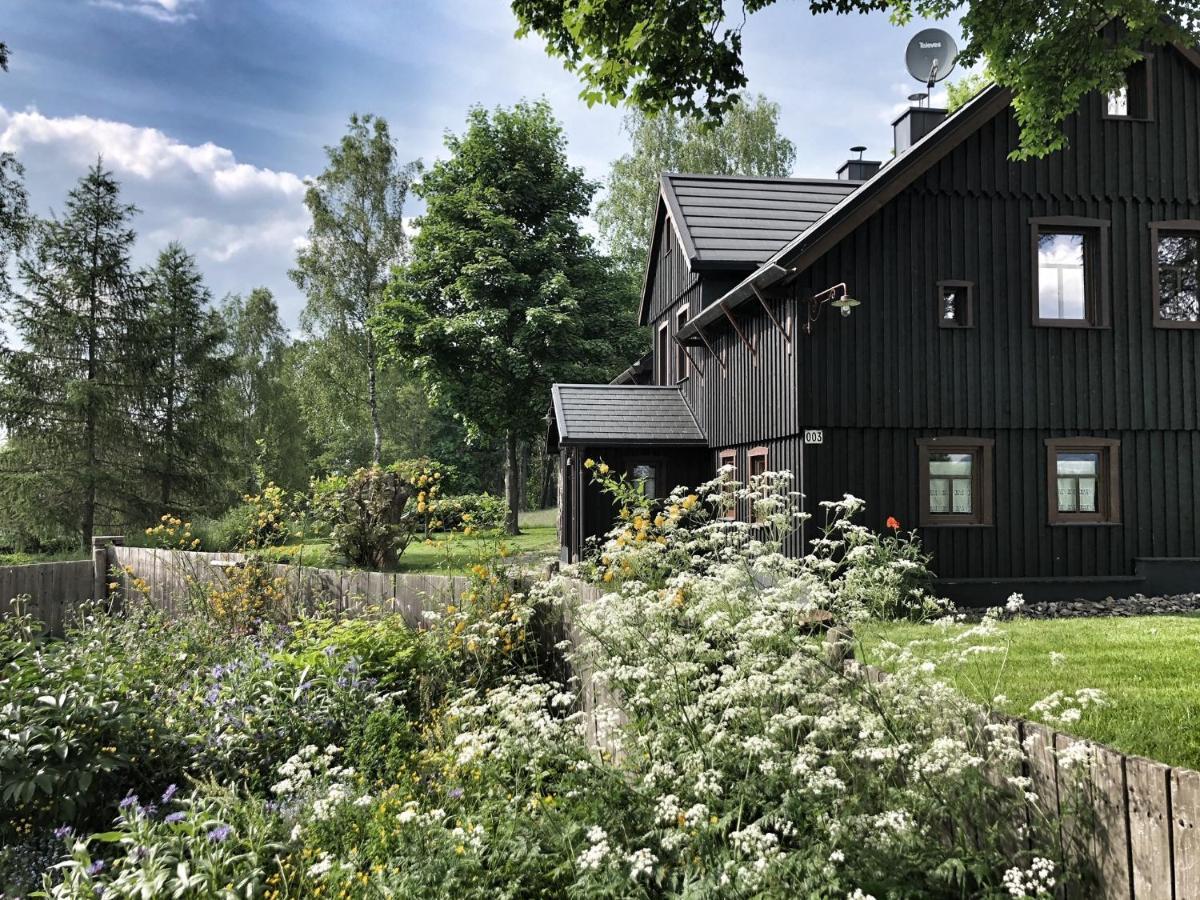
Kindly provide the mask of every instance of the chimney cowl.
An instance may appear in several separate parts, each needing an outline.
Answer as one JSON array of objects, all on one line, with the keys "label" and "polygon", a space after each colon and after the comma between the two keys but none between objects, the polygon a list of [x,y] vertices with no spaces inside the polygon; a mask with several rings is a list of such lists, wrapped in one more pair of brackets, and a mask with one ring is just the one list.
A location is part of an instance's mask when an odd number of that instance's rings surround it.
[{"label": "chimney cowl", "polygon": [[893,121],[895,155],[899,156],[915,144],[947,118],[948,111],[942,108],[911,106]]},{"label": "chimney cowl", "polygon": [[857,153],[857,158],[848,159],[837,171],[838,180],[861,181],[867,180],[880,170],[882,164],[880,161],[864,160],[863,155],[866,149],[862,144],[850,148],[851,153]]}]

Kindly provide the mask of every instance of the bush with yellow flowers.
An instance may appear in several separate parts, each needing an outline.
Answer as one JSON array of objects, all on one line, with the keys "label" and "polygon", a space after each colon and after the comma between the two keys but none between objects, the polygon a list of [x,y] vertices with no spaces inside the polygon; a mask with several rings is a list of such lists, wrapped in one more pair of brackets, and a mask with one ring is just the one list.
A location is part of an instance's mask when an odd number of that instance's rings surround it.
[{"label": "bush with yellow flowers", "polygon": [[151,545],[163,549],[190,551],[199,550],[202,541],[192,533],[192,523],[172,514],[163,514],[158,523],[145,529],[145,535]]},{"label": "bush with yellow flowers", "polygon": [[311,495],[314,515],[328,530],[332,547],[354,566],[381,569],[394,568],[416,534],[428,535],[430,531],[440,526],[437,513],[443,477],[436,463],[426,460],[396,463],[386,468],[377,466],[362,468],[347,476],[332,476],[315,484]]},{"label": "bush with yellow flowers", "polygon": [[275,565],[261,557],[252,555],[239,562],[226,567],[224,576],[216,581],[196,586],[206,601],[214,620],[232,634],[250,634],[259,630],[267,622],[286,623],[292,612],[289,604],[286,577],[277,574]]}]

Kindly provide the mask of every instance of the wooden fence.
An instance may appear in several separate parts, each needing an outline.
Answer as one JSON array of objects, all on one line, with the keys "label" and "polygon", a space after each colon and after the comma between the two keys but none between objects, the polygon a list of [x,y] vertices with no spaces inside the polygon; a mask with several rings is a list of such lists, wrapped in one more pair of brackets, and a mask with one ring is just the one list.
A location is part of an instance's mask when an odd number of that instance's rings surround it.
[{"label": "wooden fence", "polygon": [[61,633],[65,609],[86,601],[96,595],[95,568],[92,560],[87,559],[0,567],[0,614],[9,614],[10,608],[9,601],[21,597],[29,597],[29,605],[23,609],[45,623],[53,633]]},{"label": "wooden fence", "polygon": [[[467,577],[337,570],[291,565],[276,565],[275,576],[283,582],[287,601],[294,610],[312,610],[325,603],[340,615],[356,615],[372,610],[400,613],[410,627],[420,627],[425,611],[443,606],[459,596],[470,585]],[[192,584],[221,582],[226,578],[229,567],[242,561],[240,554],[193,552],[118,546],[110,547],[111,565],[116,566],[123,593],[128,597],[145,599],[170,612],[180,612],[193,594]]]},{"label": "wooden fence", "polygon": [[[1078,790],[1090,810],[1083,851],[1097,870],[1102,885],[1095,896],[1110,900],[1200,900],[1200,772],[1172,767],[1095,745],[1087,772],[1062,769],[1056,753],[1079,740],[1035,723],[1008,719],[1017,726],[1026,753],[1025,768],[1046,808],[1060,811],[1069,791]],[[119,566],[118,582],[132,598],[144,587],[144,598],[169,611],[178,611],[188,602],[189,582],[225,579],[228,565],[241,560],[236,554],[196,553],[110,546],[95,553],[95,559],[0,568],[0,602],[24,593],[32,597],[31,610],[58,631],[66,608],[96,595]],[[286,580],[288,601],[307,607],[326,602],[342,614],[353,615],[379,609],[401,613],[410,627],[420,626],[424,611],[450,602],[468,587],[464,577],[356,572],[278,565],[277,576]],[[597,685],[586,669],[577,669],[589,740],[603,749],[615,749],[605,739],[605,728],[624,719],[619,703],[604,685]],[[568,617],[549,639],[579,642],[578,628]],[[884,672],[847,661],[871,681],[886,680]],[[592,585],[577,584],[581,598],[597,599],[604,593]]]},{"label": "wooden fence", "polygon": [[[1094,870],[1098,883],[1096,892],[1074,894],[1085,900],[1200,900],[1200,772],[1168,766],[1142,757],[1129,756],[1022,719],[996,718],[1016,726],[1025,754],[1024,767],[1043,808],[1059,815],[1068,842]],[[1089,762],[1065,767],[1059,763],[1059,753],[1078,743],[1090,745]],[[883,671],[848,660],[846,667],[877,683],[888,679]],[[1083,826],[1071,833],[1077,822]]]}]

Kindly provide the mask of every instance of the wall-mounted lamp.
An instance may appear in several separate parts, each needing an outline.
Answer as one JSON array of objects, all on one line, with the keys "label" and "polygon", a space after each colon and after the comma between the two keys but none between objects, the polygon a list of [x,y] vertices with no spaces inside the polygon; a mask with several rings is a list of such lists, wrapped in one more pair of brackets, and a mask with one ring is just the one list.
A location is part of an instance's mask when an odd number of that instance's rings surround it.
[{"label": "wall-mounted lamp", "polygon": [[854,308],[861,305],[861,301],[850,296],[846,283],[842,282],[812,296],[808,299],[807,320],[803,327],[804,334],[811,335],[813,324],[819,317],[823,305],[827,303],[840,311],[842,317],[849,317]]}]

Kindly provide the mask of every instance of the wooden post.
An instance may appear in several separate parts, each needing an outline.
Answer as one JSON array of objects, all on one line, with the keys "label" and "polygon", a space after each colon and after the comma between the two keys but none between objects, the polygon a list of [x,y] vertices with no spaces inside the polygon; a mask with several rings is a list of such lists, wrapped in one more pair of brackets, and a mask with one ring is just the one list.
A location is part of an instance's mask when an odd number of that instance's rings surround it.
[{"label": "wooden post", "polygon": [[120,535],[94,536],[92,542],[93,583],[92,600],[97,601],[107,600],[109,595],[107,587],[110,568],[115,564],[115,556],[110,548],[114,546],[124,546],[124,537]]}]

